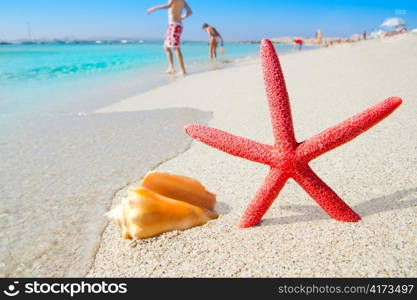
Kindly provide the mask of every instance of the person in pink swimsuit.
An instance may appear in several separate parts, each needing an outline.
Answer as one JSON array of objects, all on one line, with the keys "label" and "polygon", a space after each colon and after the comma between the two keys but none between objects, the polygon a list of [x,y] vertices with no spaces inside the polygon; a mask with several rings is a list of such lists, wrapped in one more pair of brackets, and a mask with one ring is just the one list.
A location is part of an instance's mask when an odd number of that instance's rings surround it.
[{"label": "person in pink swimsuit", "polygon": [[222,37],[218,31],[214,27],[209,25],[206,22],[202,27],[208,34],[210,42],[209,47],[209,51],[210,59],[212,60],[216,60],[217,58],[217,47],[219,42],[221,42],[221,47],[225,46],[224,45],[224,42]]},{"label": "person in pink swimsuit", "polygon": [[[164,49],[167,55],[168,61],[168,70],[165,72],[168,74],[174,74],[175,72],[172,49],[173,49],[177,57],[178,61],[181,71],[182,75],[186,76],[186,73],[183,56],[180,48],[181,36],[183,29],[182,21],[191,15],[192,11],[188,4],[183,0],[169,0],[167,4],[163,5],[156,6],[148,9],[147,13],[149,14],[156,10],[163,9],[168,9],[168,28],[166,38],[164,44]],[[181,14],[183,10],[185,10],[185,14]]]}]

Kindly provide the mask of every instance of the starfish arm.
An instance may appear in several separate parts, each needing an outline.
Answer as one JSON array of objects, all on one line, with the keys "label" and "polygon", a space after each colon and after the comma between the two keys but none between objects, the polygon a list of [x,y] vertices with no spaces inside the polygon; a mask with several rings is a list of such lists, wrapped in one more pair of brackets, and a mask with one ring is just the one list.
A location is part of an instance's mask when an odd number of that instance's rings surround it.
[{"label": "starfish arm", "polygon": [[252,140],[234,135],[221,130],[201,125],[187,125],[184,129],[187,134],[196,139],[208,145],[230,154],[256,162],[268,164],[272,161],[272,155],[270,151],[272,147],[268,145],[256,142]]},{"label": "starfish arm", "polygon": [[330,217],[337,220],[347,222],[356,222],[360,220],[360,218],[338,195],[320,179],[308,165],[306,165],[303,167],[298,169],[293,175],[294,180],[322,207],[322,209],[326,211]]},{"label": "starfish arm", "polygon": [[259,223],[263,216],[269,208],[281,190],[288,178],[287,175],[282,173],[279,169],[275,168],[271,168],[261,187],[258,190],[253,199],[249,204],[244,213],[239,224],[239,227],[244,228],[253,226]]},{"label": "starfish arm", "polygon": [[271,117],[273,133],[276,141],[276,145],[279,151],[287,151],[294,150],[297,146],[297,144],[294,133],[292,117],[288,93],[287,91],[284,77],[279,60],[273,45],[268,39],[263,39],[261,46],[261,54],[264,80],[266,93],[269,105]]},{"label": "starfish arm", "polygon": [[373,106],[326,130],[318,134],[300,145],[297,150],[297,155],[302,162],[307,162],[343,144],[348,142],[378,123],[394,111],[402,102],[401,98],[396,97],[392,97],[380,102]]}]

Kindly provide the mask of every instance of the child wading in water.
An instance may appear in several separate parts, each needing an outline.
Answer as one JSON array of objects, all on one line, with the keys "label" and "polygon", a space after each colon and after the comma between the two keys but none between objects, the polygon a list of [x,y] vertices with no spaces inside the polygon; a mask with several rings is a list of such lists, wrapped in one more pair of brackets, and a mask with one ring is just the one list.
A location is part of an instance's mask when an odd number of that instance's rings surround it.
[{"label": "child wading in water", "polygon": [[217,57],[217,47],[220,40],[222,48],[224,44],[223,39],[219,32],[213,27],[207,24],[203,24],[202,28],[208,33],[209,39],[210,40],[209,49],[210,59],[215,60]]},{"label": "child wading in water", "polygon": [[[166,38],[164,44],[164,49],[166,53],[168,58],[168,62],[169,66],[166,72],[168,74],[174,74],[175,72],[173,60],[173,54],[171,49],[174,49],[176,55],[178,60],[182,75],[186,75],[186,72],[182,53],[180,49],[180,39],[183,29],[182,20],[188,17],[192,14],[192,10],[184,0],[169,0],[167,4],[163,5],[156,6],[148,9],[147,13],[149,14],[156,10],[163,9],[168,9],[168,29]],[[185,14],[182,14],[182,12],[185,8]]]}]

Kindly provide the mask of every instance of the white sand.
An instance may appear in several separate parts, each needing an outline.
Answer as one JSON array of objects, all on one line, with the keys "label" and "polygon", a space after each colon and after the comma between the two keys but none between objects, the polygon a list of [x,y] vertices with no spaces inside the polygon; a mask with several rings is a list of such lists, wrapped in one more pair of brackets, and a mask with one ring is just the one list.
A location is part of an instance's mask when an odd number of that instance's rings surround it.
[{"label": "white sand", "polygon": [[[115,224],[111,223],[107,226],[90,276],[184,277],[197,276],[221,277],[274,276],[417,276],[417,140],[416,127],[417,105],[417,36],[401,36],[390,39],[343,45],[296,54],[283,55],[281,59],[291,99],[297,138],[301,141],[390,96],[401,96],[404,100],[404,104],[387,119],[353,141],[313,161],[312,168],[350,205],[364,218],[360,223],[343,223],[330,219],[302,189],[292,181],[288,182],[260,225],[249,229],[238,229],[236,225],[243,210],[266,175],[267,167],[228,155],[195,141],[189,150],[160,165],[157,170],[178,173],[197,178],[218,195],[218,210],[222,216],[207,225],[180,232],[167,233],[157,237],[132,243],[120,238]],[[272,138],[259,61],[248,65],[195,75],[99,110],[106,113],[173,107],[191,107],[214,113],[208,125],[271,144]],[[127,194],[125,188],[115,195],[114,204]],[[137,154],[146,158],[146,153]]]}]

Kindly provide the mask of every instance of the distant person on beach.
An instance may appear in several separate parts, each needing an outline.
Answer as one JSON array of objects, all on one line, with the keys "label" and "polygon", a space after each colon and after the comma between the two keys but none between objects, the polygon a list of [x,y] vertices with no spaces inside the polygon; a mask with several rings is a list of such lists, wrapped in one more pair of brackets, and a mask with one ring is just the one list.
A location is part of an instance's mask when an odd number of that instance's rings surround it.
[{"label": "distant person on beach", "polygon": [[296,46],[298,49],[299,50],[301,50],[303,45],[303,40],[301,39],[298,39],[294,40],[294,42]]},{"label": "distant person on beach", "polygon": [[[181,72],[185,77],[186,73],[183,57],[180,47],[180,39],[183,29],[182,21],[191,15],[192,11],[188,4],[183,0],[169,0],[167,4],[163,5],[156,6],[148,9],[147,13],[150,14],[156,10],[164,9],[168,9],[168,28],[166,38],[164,44],[164,49],[167,55],[168,59],[168,68],[166,72],[168,74],[174,74],[175,72],[172,49],[173,49],[177,57]],[[185,14],[182,14],[182,12],[185,8]]]},{"label": "distant person on beach", "polygon": [[224,43],[223,39],[222,37],[218,31],[213,27],[205,23],[202,27],[208,34],[210,42],[209,47],[209,51],[210,59],[214,61],[217,57],[217,48],[219,41],[221,42],[221,46],[223,49]]}]

